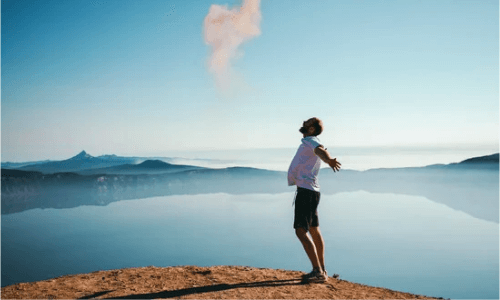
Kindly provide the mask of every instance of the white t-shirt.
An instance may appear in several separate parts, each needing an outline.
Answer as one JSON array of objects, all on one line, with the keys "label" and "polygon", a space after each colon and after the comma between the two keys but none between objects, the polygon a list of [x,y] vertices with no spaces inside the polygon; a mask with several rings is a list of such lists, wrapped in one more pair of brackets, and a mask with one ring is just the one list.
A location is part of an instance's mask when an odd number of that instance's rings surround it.
[{"label": "white t-shirt", "polygon": [[321,145],[319,139],[315,136],[307,136],[301,140],[302,142],[298,149],[296,154],[291,163],[288,172],[288,185],[291,186],[295,185],[298,187],[304,188],[315,191],[319,191],[318,175],[321,164],[321,160],[314,152],[315,148]]}]

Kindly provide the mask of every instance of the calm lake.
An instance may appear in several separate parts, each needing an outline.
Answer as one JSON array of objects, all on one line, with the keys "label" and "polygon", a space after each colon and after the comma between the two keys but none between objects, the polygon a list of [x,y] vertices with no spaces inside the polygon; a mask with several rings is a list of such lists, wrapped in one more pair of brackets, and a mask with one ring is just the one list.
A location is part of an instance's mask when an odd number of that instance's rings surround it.
[{"label": "calm lake", "polygon": [[[218,265],[236,265],[309,271],[311,266],[293,230],[293,192],[277,194],[249,194],[245,195],[213,194],[170,196],[114,202],[106,206],[85,206],[69,209],[37,209],[1,216],[1,285],[40,280],[63,275],[129,267],[191,265],[207,266]],[[326,244],[326,263],[329,274],[338,273],[344,280],[424,295],[449,298],[499,299],[499,224],[481,220],[422,197],[390,194],[378,194],[359,191],[322,196],[319,209],[320,225]]]}]

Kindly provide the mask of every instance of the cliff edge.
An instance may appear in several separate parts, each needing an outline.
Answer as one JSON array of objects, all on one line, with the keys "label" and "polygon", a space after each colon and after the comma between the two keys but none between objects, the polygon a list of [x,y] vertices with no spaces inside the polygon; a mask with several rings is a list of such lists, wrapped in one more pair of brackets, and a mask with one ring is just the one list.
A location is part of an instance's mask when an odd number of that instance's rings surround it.
[{"label": "cliff edge", "polygon": [[159,267],[149,266],[149,267],[99,271],[87,274],[69,275],[47,280],[29,283],[21,283],[3,287],[1,291],[2,299],[86,299],[94,298],[105,299],[159,299],[163,298],[204,299],[443,299],[395,291],[384,288],[368,286],[330,277],[327,283],[304,284],[301,280],[303,272],[238,266],[224,266],[202,267],[193,266]]}]

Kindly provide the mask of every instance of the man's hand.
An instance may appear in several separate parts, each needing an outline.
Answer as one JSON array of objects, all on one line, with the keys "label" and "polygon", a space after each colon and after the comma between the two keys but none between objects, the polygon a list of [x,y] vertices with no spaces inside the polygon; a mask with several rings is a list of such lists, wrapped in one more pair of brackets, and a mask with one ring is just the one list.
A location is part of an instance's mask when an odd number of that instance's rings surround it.
[{"label": "man's hand", "polygon": [[328,163],[331,168],[332,168],[334,172],[339,171],[341,167],[341,164],[335,159],[337,158],[332,158],[334,159],[330,159]]},{"label": "man's hand", "polygon": [[341,164],[335,159],[337,158],[331,158],[331,157],[327,150],[321,145],[314,149],[314,153],[323,161],[329,165],[333,170],[335,172],[340,170],[340,168]]}]

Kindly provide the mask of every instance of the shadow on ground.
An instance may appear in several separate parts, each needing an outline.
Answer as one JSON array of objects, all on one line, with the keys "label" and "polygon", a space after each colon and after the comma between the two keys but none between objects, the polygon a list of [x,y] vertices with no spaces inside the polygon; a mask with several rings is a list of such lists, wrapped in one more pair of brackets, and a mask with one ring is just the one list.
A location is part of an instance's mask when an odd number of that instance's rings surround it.
[{"label": "shadow on ground", "polygon": [[[221,284],[187,288],[177,290],[163,291],[155,293],[141,294],[136,294],[119,297],[113,297],[108,299],[144,299],[167,298],[173,298],[187,295],[211,292],[216,292],[239,288],[266,287],[270,287],[305,284],[299,277],[298,279],[279,280],[255,282],[230,284]],[[88,299],[100,296],[113,291],[106,291],[104,292],[100,292],[80,298],[81,299]]]}]

